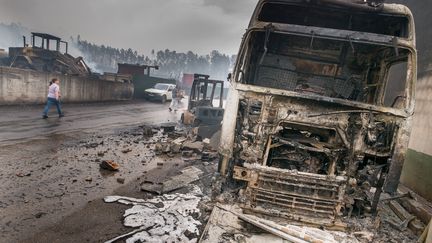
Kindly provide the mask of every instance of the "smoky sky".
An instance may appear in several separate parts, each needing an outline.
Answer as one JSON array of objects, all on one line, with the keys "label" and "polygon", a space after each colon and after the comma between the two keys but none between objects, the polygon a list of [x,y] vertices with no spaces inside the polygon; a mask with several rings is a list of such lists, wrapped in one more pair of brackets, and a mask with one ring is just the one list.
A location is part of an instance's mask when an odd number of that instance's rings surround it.
[{"label": "smoky sky", "polygon": [[19,23],[33,31],[50,33],[67,39],[79,35],[84,39],[97,44],[103,44],[119,48],[131,48],[148,55],[152,49],[159,50],[169,49],[183,52],[190,50],[200,54],[205,54],[215,49],[228,54],[236,54],[243,34],[244,33],[257,0],[72,0],[0,0],[0,22],[7,23]]}]

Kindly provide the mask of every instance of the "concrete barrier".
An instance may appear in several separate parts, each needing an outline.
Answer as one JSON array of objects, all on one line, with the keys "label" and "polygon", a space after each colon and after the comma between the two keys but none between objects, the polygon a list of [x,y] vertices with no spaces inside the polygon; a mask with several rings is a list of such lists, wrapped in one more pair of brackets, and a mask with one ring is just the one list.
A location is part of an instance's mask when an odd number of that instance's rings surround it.
[{"label": "concrete barrier", "polygon": [[430,201],[432,201],[432,164],[432,156],[419,152],[410,149],[407,154],[402,173],[401,178],[402,183],[409,188]]},{"label": "concrete barrier", "polygon": [[431,177],[432,171],[432,72],[430,72],[419,75],[416,87],[416,104],[411,136],[410,139],[410,151],[408,151],[401,178],[401,182],[405,185],[425,198],[432,201],[432,175]]},{"label": "concrete barrier", "polygon": [[127,100],[132,99],[134,90],[133,84],[129,83],[109,81],[91,77],[69,76],[16,68],[0,67],[0,105],[17,104],[38,104],[45,103],[47,95],[49,82],[52,78],[56,77],[61,80],[60,87],[62,98],[62,102],[89,102],[104,101]]},{"label": "concrete barrier", "polygon": [[410,143],[410,148],[416,151],[421,152],[425,154],[432,155],[432,89],[432,72],[429,72],[420,76],[419,76],[416,87],[416,104],[411,136]]}]

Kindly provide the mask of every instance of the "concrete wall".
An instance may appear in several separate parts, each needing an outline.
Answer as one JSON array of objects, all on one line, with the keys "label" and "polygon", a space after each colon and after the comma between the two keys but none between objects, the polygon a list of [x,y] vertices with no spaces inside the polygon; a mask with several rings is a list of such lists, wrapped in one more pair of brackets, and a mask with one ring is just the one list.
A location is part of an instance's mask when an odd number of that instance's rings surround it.
[{"label": "concrete wall", "polygon": [[408,187],[424,197],[432,201],[432,118],[432,71],[421,75],[419,75],[416,88],[416,105],[411,136],[410,139],[410,151],[408,151],[401,178],[401,182]]},{"label": "concrete wall", "polygon": [[410,142],[410,148],[416,151],[431,155],[432,155],[432,72],[429,72],[419,76],[416,87],[416,104],[411,137]]},{"label": "concrete wall", "polygon": [[132,98],[134,89],[133,84],[118,82],[107,81],[89,77],[68,76],[15,68],[0,67],[0,105],[9,104],[34,104],[45,103],[47,95],[49,82],[52,78],[56,77],[61,80],[60,87],[63,102],[84,102],[99,101],[122,100],[127,100]]},{"label": "concrete wall", "polygon": [[419,152],[410,149],[407,154],[402,173],[401,178],[402,183],[423,197],[427,199],[432,202],[432,156]]}]

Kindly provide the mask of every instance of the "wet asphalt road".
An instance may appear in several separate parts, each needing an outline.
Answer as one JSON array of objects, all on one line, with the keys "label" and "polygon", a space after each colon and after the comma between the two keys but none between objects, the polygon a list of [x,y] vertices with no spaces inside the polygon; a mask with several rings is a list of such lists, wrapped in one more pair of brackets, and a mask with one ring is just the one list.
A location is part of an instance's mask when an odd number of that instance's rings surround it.
[{"label": "wet asphalt road", "polygon": [[[142,123],[153,124],[164,122],[174,122],[179,119],[181,111],[176,113],[168,111],[169,103],[164,104],[147,102],[140,100],[132,101],[105,103],[79,104],[63,104],[63,111],[66,116],[60,119],[56,113],[56,110],[52,106],[48,119],[42,119],[42,115],[43,105],[37,106],[8,106],[0,107],[0,145],[11,144],[18,142],[24,142],[32,139],[41,138],[46,138],[54,134],[63,134],[67,133],[89,131],[101,129],[109,129]],[[179,108],[181,109],[186,105],[182,103]]]},{"label": "wet asphalt road", "polygon": [[[0,197],[0,242],[34,242],[31,237],[37,234],[58,223],[64,218],[88,205],[92,202],[99,202],[103,196],[109,195],[122,186],[135,193],[140,190],[128,184],[140,179],[148,171],[154,169],[161,158],[155,158],[152,149],[154,142],[124,131],[136,128],[140,125],[150,125],[178,121],[182,112],[168,112],[168,104],[153,103],[142,101],[129,101],[124,102],[84,104],[67,104],[63,106],[66,117],[58,119],[53,108],[50,119],[45,120],[40,117],[43,106],[18,106],[0,107]],[[99,168],[99,160],[112,159],[121,165],[121,171],[114,173],[106,173]],[[82,215],[78,214],[77,225],[81,224],[80,220],[84,220],[91,215]],[[103,239],[111,237],[102,231],[99,235]],[[59,238],[56,242],[77,242],[76,240],[66,241]],[[125,184],[117,183],[119,178],[125,179]],[[72,228],[73,235],[84,231],[77,229],[74,233]],[[88,238],[94,240],[93,233],[89,233]],[[97,147],[88,147],[87,144],[97,144]],[[129,153],[121,153],[125,149],[131,149]],[[107,227],[118,227],[108,224]],[[101,242],[92,240],[86,242]],[[98,213],[103,216],[103,212]]]}]

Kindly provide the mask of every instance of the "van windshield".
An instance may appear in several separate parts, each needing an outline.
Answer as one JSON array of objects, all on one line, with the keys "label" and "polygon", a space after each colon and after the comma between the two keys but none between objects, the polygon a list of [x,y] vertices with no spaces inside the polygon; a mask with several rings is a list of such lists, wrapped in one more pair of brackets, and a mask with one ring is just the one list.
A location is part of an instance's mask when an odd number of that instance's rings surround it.
[{"label": "van windshield", "polygon": [[[248,53],[245,53],[241,69],[243,75],[239,81],[245,83],[258,86],[287,90],[297,92],[350,100],[382,106],[401,108],[405,107],[405,97],[407,70],[407,62],[410,52],[404,49],[371,44],[355,43],[348,40],[346,41],[323,39],[316,37],[310,37],[272,33],[268,37],[267,48],[265,48],[265,32],[251,32],[248,45]],[[391,68],[397,65],[404,68]]]}]

